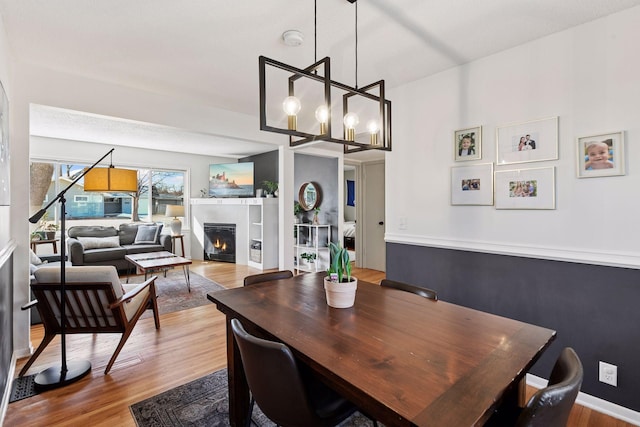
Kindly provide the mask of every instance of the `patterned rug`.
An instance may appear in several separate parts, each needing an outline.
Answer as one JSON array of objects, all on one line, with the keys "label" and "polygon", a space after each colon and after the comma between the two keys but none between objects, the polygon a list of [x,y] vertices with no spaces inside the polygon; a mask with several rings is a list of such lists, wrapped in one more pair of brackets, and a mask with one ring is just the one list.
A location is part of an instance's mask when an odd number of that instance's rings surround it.
[{"label": "patterned rug", "polygon": [[[178,267],[168,271],[165,278],[162,272],[153,273],[158,277],[156,281],[156,292],[158,300],[158,306],[160,314],[168,313],[196,307],[212,303],[206,297],[207,293],[226,288],[193,272],[189,272],[191,292],[188,291],[182,267]],[[144,275],[130,276],[129,283],[142,283],[144,280]],[[141,318],[153,316],[151,311],[147,311]],[[126,277],[121,277],[122,283],[126,283]]]},{"label": "patterned rug", "polygon": [[[227,370],[223,369],[135,404],[129,407],[138,427],[203,426],[229,426],[228,413]],[[256,404],[252,417],[252,426],[265,427],[276,426],[260,410]],[[357,412],[342,424],[343,427],[350,427],[371,426],[372,422]]]}]

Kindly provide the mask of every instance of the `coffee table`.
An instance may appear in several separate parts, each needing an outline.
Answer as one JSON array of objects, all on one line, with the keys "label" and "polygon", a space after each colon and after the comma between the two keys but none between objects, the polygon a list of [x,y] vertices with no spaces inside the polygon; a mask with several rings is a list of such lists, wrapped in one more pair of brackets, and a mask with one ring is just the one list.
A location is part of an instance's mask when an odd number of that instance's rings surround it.
[{"label": "coffee table", "polygon": [[149,273],[156,271],[166,270],[173,267],[182,266],[188,290],[190,293],[190,288],[189,265],[193,263],[191,260],[178,256],[170,252],[164,251],[159,252],[154,252],[126,255],[125,254],[125,259],[144,273],[146,280]]}]

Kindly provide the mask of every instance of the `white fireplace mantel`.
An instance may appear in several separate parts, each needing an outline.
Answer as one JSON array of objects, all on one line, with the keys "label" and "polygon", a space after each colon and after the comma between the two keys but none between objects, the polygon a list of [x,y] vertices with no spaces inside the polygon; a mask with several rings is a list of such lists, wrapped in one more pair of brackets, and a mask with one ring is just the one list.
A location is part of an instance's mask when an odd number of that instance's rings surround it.
[{"label": "white fireplace mantel", "polygon": [[[204,223],[227,223],[236,225],[236,264],[249,265],[261,269],[278,268],[278,198],[195,198],[190,201],[191,205],[192,227],[191,253],[193,259],[204,260]],[[259,263],[250,260],[250,246],[255,240],[260,240],[262,247],[262,257]]]}]

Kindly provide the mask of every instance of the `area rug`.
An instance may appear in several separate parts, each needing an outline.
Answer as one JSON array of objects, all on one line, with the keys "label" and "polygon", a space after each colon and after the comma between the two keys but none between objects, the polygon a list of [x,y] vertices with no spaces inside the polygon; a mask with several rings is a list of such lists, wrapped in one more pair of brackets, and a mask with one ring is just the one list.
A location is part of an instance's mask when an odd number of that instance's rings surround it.
[{"label": "area rug", "polygon": [[[153,273],[158,277],[155,283],[158,302],[158,306],[160,314],[168,313],[196,307],[212,303],[206,297],[208,293],[218,290],[227,289],[221,285],[192,272],[189,272],[191,288],[191,292],[188,291],[182,267],[168,270],[166,276],[161,272]],[[142,283],[144,280],[144,275],[130,276],[129,283]],[[141,318],[152,316],[152,312],[148,311]],[[126,278],[122,277],[121,281],[125,284]]]},{"label": "area rug", "polygon": [[[130,410],[138,427],[204,426],[229,426],[228,408],[227,371],[223,369],[130,406]],[[263,427],[270,427],[275,426],[260,410],[256,404],[252,417],[252,426]],[[372,422],[361,414],[357,413],[340,425],[344,427],[372,426]]]}]

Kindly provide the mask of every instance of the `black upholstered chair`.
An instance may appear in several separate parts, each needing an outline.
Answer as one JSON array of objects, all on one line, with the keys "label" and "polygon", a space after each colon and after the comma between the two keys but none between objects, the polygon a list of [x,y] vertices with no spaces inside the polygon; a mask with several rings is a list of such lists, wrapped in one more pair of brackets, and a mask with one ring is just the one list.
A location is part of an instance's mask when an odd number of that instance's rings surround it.
[{"label": "black upholstered chair", "polygon": [[277,271],[264,273],[247,276],[244,279],[244,286],[248,286],[254,284],[267,281],[274,280],[285,279],[293,277],[293,273],[289,270],[281,270]]},{"label": "black upholstered chair", "polygon": [[[238,345],[248,384],[253,397],[265,415],[272,421],[281,426],[335,426],[357,411],[354,405],[317,380],[299,366],[290,349],[284,344],[258,338],[248,333],[237,319],[231,319],[232,330]],[[249,420],[253,409],[253,399],[250,407]]]},{"label": "black upholstered chair", "polygon": [[409,284],[402,282],[387,279],[383,279],[380,284],[381,286],[393,288],[408,292],[410,292],[432,300],[438,300],[438,296],[436,291],[431,289]]},{"label": "black upholstered chair", "polygon": [[499,408],[486,425],[491,426],[542,427],[565,427],[583,380],[583,369],[580,359],[572,348],[563,349],[552,370],[548,386],[536,392],[529,400],[524,408],[511,408],[507,409]]}]

